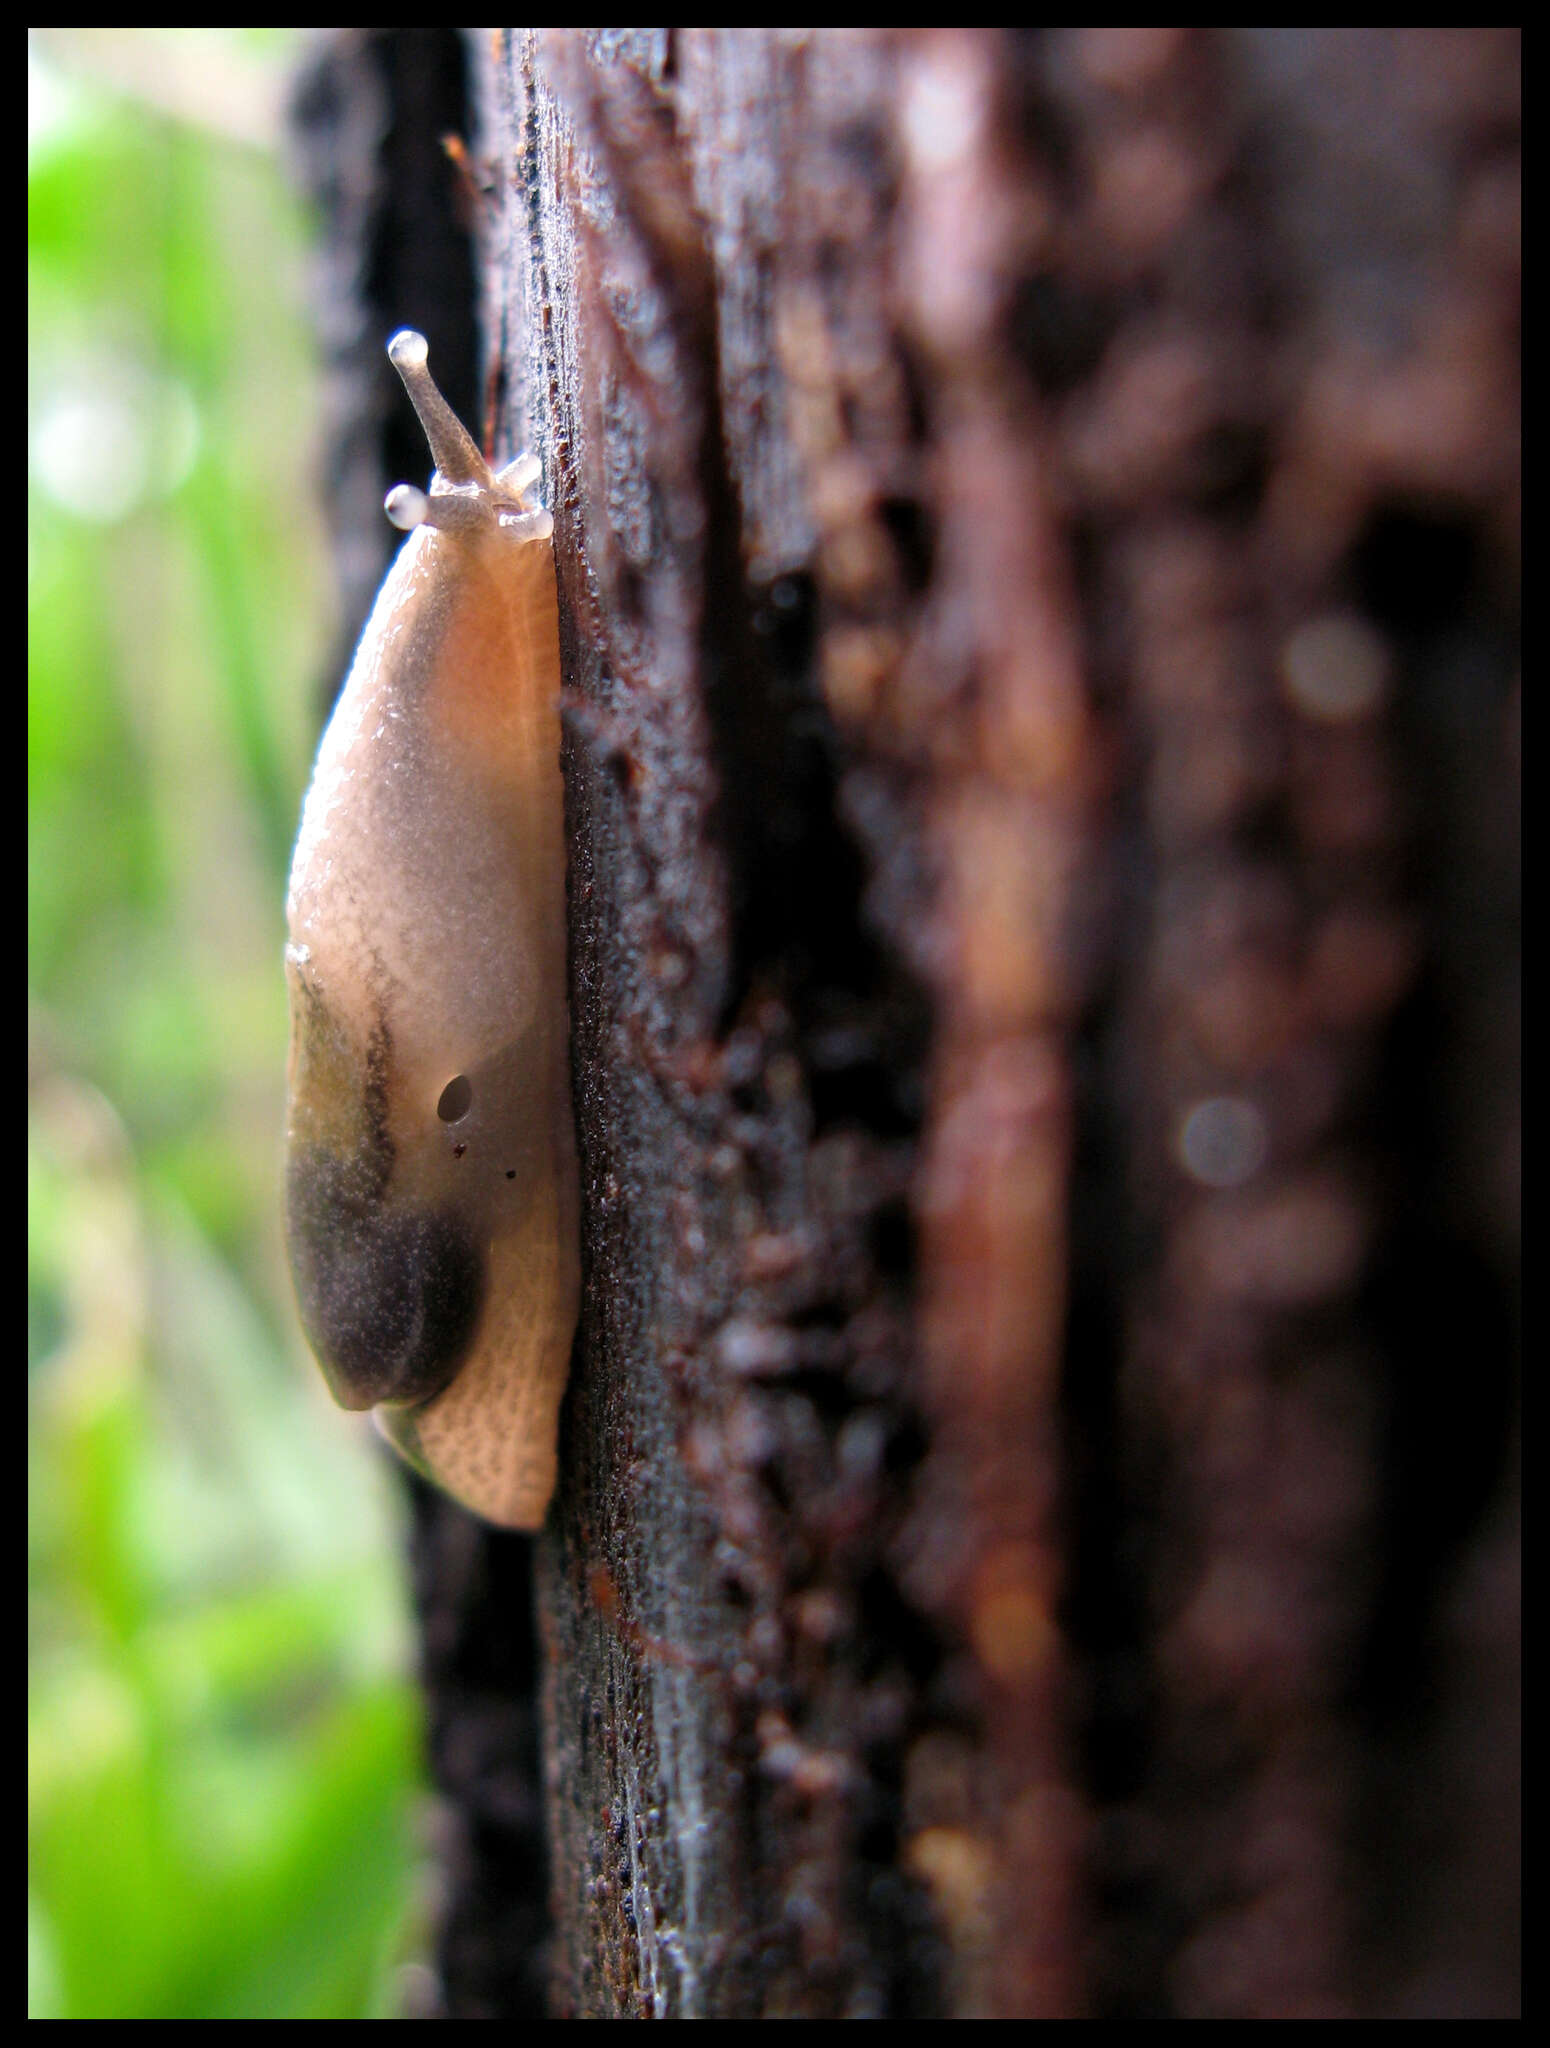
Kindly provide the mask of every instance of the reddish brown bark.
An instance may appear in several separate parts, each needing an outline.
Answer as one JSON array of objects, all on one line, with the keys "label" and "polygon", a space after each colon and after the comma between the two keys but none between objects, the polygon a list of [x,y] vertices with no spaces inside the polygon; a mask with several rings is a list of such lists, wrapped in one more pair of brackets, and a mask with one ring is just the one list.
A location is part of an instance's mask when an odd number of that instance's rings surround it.
[{"label": "reddish brown bark", "polygon": [[1500,32],[499,33],[480,47],[497,438],[539,447],[556,524],[567,698],[575,1080],[585,1182],[587,1279],[555,1512],[538,1548],[556,2010],[580,2015],[1510,2012],[1516,2005],[1518,45]]}]

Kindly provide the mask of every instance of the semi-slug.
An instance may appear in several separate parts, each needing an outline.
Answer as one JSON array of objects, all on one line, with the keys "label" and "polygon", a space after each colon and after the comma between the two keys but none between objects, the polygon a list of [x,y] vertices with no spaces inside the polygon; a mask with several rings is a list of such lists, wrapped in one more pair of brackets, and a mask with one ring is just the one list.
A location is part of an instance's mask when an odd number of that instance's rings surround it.
[{"label": "semi-slug", "polygon": [[387,346],[425,430],[437,469],[428,495],[401,484],[387,498],[388,517],[410,532],[383,584],[317,757],[290,869],[286,961],[291,1013],[285,1200],[288,1249],[303,1323],[334,1398],[347,1409],[373,1408],[382,1431],[425,1475],[493,1523],[528,1529],[541,1524],[555,1483],[558,1419],[579,1303],[579,1199],[569,1074],[558,625],[550,514],[527,503],[539,464],[523,457],[495,475],[429,376],[425,339],[404,329]]}]

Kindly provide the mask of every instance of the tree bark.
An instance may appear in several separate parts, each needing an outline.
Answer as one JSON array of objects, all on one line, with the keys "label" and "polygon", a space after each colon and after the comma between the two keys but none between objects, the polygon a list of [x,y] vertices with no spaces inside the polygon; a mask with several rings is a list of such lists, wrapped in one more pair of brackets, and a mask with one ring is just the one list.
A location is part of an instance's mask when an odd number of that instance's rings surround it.
[{"label": "tree bark", "polygon": [[[1517,2009],[1517,978],[1518,44],[1502,31],[998,32],[498,32],[478,43],[482,252],[497,452],[535,445],[555,517],[566,701],[573,1047],[587,1270],[554,1511],[536,1547],[555,2012],[580,2016],[1506,2013]],[[446,1959],[449,2009],[520,2010],[514,1992],[466,1989]]]}]

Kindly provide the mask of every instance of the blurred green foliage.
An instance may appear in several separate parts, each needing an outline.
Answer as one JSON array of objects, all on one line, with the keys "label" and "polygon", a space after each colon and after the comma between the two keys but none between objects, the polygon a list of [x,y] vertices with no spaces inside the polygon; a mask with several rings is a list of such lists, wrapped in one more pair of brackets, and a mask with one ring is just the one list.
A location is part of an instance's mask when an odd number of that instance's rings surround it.
[{"label": "blurred green foliage", "polygon": [[192,80],[192,117],[62,67],[60,40],[29,59],[29,2004],[35,2016],[360,2015],[391,2012],[413,1922],[420,1732],[396,1550],[396,1498],[371,1444],[327,1406],[296,1335],[279,1240],[277,1183],[286,1029],[280,956],[285,865],[307,767],[328,625],[308,456],[317,382],[299,312],[306,226],[271,146],[286,42],[215,31],[116,31],[142,77]]}]

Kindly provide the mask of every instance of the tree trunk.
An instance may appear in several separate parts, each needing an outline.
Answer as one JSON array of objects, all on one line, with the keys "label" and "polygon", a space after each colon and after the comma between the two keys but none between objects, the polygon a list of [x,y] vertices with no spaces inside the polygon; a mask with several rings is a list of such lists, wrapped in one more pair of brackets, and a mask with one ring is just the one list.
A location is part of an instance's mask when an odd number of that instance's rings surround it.
[{"label": "tree trunk", "polygon": [[[477,44],[480,211],[495,448],[535,445],[555,517],[566,706],[574,1081],[583,1173],[585,1288],[553,1512],[536,1546],[554,2013],[582,2016],[1509,2013],[1517,2008],[1517,592],[1518,44],[1502,31],[1146,32],[499,32]],[[439,1762],[461,1817],[443,1974],[450,2011],[531,2011],[534,1811],[520,1775],[526,1548],[427,1507],[422,1557]]]}]

